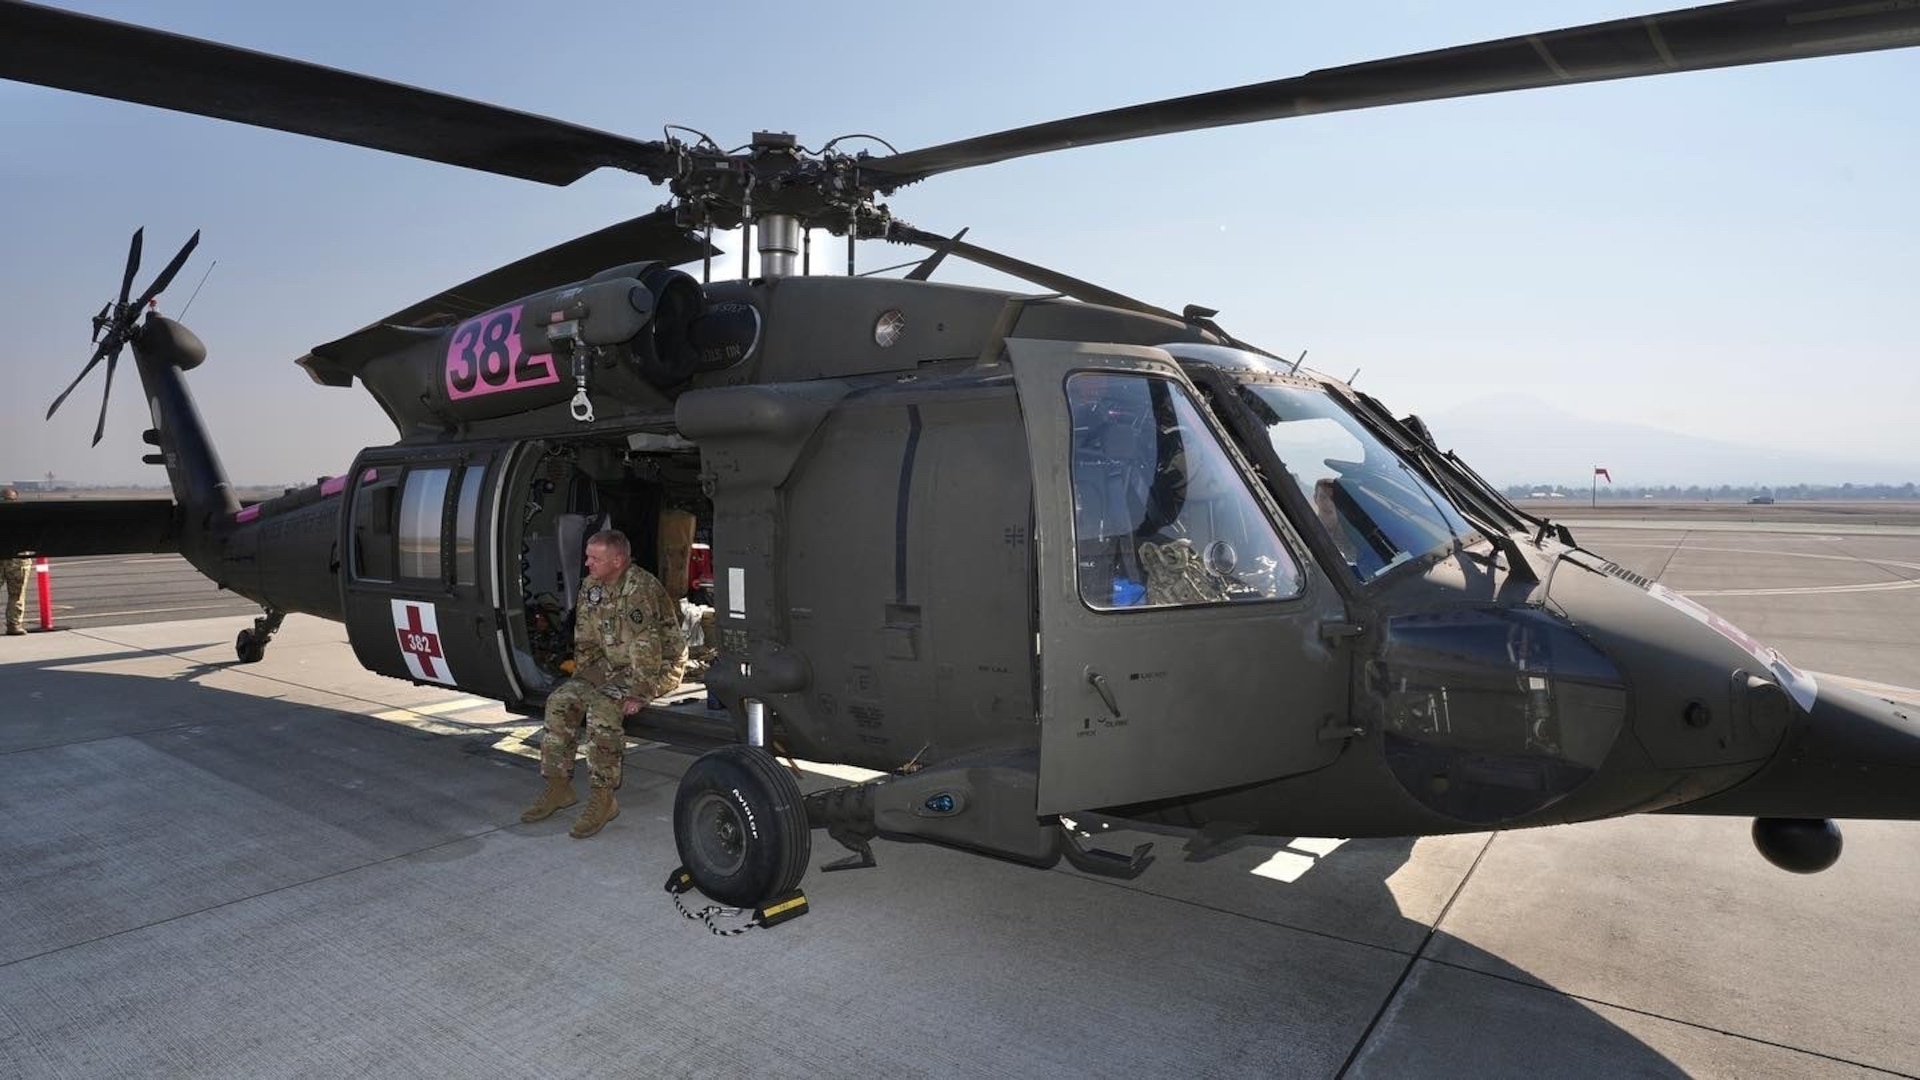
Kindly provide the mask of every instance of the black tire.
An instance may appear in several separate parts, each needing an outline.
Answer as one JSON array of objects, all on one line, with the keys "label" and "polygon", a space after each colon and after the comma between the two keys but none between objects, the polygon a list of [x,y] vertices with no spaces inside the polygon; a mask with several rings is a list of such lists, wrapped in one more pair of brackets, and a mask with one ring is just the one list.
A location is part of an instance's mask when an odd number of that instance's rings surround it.
[{"label": "black tire", "polygon": [[682,777],[674,804],[674,836],[680,858],[699,890],[719,903],[749,908],[796,889],[810,859],[810,833],[801,792],[795,778],[764,749],[746,745],[728,745],[699,757]]},{"label": "black tire", "polygon": [[235,642],[236,656],[240,663],[247,664],[256,663],[264,658],[265,644],[257,641],[251,629],[244,629],[238,635]]}]

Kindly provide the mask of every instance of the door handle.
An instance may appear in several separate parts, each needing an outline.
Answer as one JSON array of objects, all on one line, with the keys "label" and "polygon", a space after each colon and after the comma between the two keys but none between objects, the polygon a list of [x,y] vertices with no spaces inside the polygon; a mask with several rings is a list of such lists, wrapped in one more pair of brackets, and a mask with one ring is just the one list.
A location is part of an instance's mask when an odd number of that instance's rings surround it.
[{"label": "door handle", "polygon": [[1120,718],[1121,712],[1114,695],[1105,677],[1091,669],[1087,669],[1087,680],[1099,695],[1114,718]]}]

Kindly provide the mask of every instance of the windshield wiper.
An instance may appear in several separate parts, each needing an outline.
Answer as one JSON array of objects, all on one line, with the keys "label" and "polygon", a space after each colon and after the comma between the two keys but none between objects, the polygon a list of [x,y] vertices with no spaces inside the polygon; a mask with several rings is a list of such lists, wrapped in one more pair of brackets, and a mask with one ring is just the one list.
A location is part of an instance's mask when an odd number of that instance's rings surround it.
[{"label": "windshield wiper", "polygon": [[1533,541],[1537,547],[1549,534],[1553,535],[1564,545],[1570,548],[1579,547],[1569,529],[1563,524],[1557,523],[1544,516],[1535,516],[1522,509],[1495,489],[1452,451],[1446,451],[1445,458],[1489,494],[1496,498],[1514,514],[1538,527]]},{"label": "windshield wiper", "polygon": [[[1525,557],[1513,534],[1514,527],[1525,531],[1526,525],[1514,515],[1523,513],[1494,491],[1492,503],[1484,501],[1489,488],[1449,451],[1444,458],[1433,444],[1412,431],[1383,408],[1378,401],[1363,393],[1353,391],[1373,420],[1412,452],[1422,466],[1421,471],[1442,491],[1449,495],[1457,510],[1477,526],[1496,549],[1507,556],[1510,574],[1527,581],[1538,582],[1540,577]],[[1457,472],[1447,467],[1449,461],[1483,487],[1479,491]]]},{"label": "windshield wiper", "polygon": [[1458,509],[1484,531],[1507,532],[1515,529],[1526,530],[1527,524],[1513,515],[1522,513],[1495,492],[1490,506],[1485,500],[1490,489],[1477,490],[1446,465],[1448,461],[1470,473],[1449,451],[1443,458],[1434,445],[1394,417],[1375,399],[1365,393],[1354,391],[1369,417],[1406,450],[1410,449],[1421,466],[1420,472],[1442,491],[1448,494]]}]

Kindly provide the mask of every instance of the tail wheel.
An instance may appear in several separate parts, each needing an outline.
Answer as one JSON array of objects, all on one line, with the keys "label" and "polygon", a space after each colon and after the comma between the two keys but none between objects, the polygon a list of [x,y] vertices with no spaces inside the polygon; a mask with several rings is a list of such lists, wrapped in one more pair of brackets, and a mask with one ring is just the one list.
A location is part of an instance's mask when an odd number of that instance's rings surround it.
[{"label": "tail wheel", "polygon": [[674,832],[678,854],[697,888],[720,903],[747,908],[796,889],[810,858],[810,833],[801,791],[793,776],[762,748],[729,744],[699,757],[682,777],[674,804]]},{"label": "tail wheel", "polygon": [[266,643],[257,636],[249,628],[239,632],[235,642],[235,652],[240,663],[247,664],[256,663],[263,659]]}]

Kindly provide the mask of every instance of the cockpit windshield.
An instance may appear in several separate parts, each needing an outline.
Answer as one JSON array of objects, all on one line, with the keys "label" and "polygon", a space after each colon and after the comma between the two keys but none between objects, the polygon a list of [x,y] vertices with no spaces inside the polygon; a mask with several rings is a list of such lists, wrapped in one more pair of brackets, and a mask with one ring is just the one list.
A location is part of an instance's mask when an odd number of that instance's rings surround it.
[{"label": "cockpit windshield", "polygon": [[1265,424],[1272,447],[1358,581],[1369,581],[1395,566],[1473,535],[1477,532],[1442,493],[1323,390],[1299,385],[1257,382],[1235,382],[1241,401]]}]

